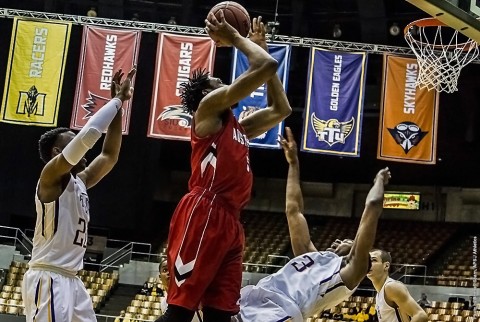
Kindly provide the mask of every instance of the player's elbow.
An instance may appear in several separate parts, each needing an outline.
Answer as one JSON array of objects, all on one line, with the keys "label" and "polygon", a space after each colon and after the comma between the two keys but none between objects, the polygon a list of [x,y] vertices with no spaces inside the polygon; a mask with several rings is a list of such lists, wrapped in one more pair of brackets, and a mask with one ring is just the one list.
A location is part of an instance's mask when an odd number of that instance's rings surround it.
[{"label": "player's elbow", "polygon": [[383,205],[383,196],[375,196],[373,197],[367,198],[365,206],[367,207],[365,208],[380,209],[381,209]]},{"label": "player's elbow", "polygon": [[288,99],[286,102],[282,102],[280,112],[282,119],[284,119],[289,116],[292,112],[292,109],[288,101]]},{"label": "player's elbow", "polygon": [[298,203],[299,202],[287,201],[286,205],[285,212],[287,216],[294,216],[298,215],[301,211],[301,210]]},{"label": "player's elbow", "polygon": [[264,75],[267,80],[271,78],[276,72],[278,67],[278,61],[272,57],[265,58],[265,59],[258,62],[258,70]]}]

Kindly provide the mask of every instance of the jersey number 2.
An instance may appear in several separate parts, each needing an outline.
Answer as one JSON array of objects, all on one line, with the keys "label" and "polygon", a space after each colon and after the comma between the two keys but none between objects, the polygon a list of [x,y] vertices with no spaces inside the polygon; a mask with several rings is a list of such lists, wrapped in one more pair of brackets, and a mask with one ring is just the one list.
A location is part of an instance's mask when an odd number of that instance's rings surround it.
[{"label": "jersey number 2", "polygon": [[307,255],[305,255],[301,257],[308,260],[307,262],[301,261],[295,261],[290,264],[299,272],[301,272],[305,270],[309,267],[313,265],[314,263],[313,259]]},{"label": "jersey number 2", "polygon": [[86,222],[83,218],[79,218],[79,222],[77,223],[82,227],[79,229],[77,229],[75,236],[75,238],[73,244],[76,245],[86,248],[86,240],[85,236],[86,230]]}]

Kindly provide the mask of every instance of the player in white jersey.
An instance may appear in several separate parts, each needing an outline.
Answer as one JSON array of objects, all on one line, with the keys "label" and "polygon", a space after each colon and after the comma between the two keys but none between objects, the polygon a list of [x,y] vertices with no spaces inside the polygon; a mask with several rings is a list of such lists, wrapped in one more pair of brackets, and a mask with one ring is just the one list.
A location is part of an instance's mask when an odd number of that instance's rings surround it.
[{"label": "player in white jersey", "polygon": [[424,322],[428,320],[427,314],[412,297],[404,284],[389,277],[389,270],[392,260],[390,254],[383,250],[373,250],[370,254],[372,264],[367,276],[372,282],[377,292],[376,299],[376,310],[379,322],[405,322],[409,321],[416,322]]},{"label": "player in white jersey", "polygon": [[320,252],[314,246],[310,238],[308,226],[303,213],[303,199],[300,186],[299,173],[299,164],[296,143],[290,130],[287,126],[286,131],[286,138],[280,138],[280,142],[284,150],[289,166],[286,194],[286,211],[292,246],[295,257],[276,273],[262,279],[254,286],[247,286],[241,290],[240,307],[240,314],[233,319],[244,322],[272,322],[287,321],[300,322],[317,313],[334,307],[350,296],[365,276],[369,269],[370,252],[375,239],[377,224],[383,208],[383,197],[384,187],[391,177],[388,168],[380,170],[375,177],[374,184],[368,194],[363,214],[354,240],[336,240],[326,251]]},{"label": "player in white jersey", "polygon": [[[37,186],[35,198],[37,215],[33,244],[32,257],[22,283],[22,294],[27,322],[37,321],[60,322],[84,322],[97,321],[93,308],[91,299],[82,282],[76,275],[83,266],[83,258],[86,248],[88,223],[90,218],[87,190],[99,182],[113,167],[118,159],[122,137],[121,128],[122,102],[131,98],[133,91],[131,80],[136,71],[134,67],[128,74],[125,81],[121,83],[122,74],[121,70],[115,74],[112,83],[112,100],[94,114],[80,132],[76,135],[67,128],[56,128],[43,134],[39,142],[40,157],[46,163],[41,173]],[[96,142],[105,130],[107,132],[101,153],[87,167],[84,155]]]}]

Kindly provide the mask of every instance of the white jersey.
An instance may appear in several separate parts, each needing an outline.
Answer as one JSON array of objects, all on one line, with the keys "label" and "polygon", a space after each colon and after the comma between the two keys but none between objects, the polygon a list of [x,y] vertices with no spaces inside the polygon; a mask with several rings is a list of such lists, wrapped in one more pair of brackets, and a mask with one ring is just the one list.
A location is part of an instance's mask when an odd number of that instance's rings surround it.
[{"label": "white jersey", "polygon": [[331,252],[312,252],[301,255],[291,260],[279,271],[260,280],[257,285],[244,287],[241,292],[239,321],[248,322],[269,322],[286,320],[290,318],[293,322],[301,321],[324,310],[332,308],[348,298],[356,289],[349,290],[344,284],[340,276],[343,258]]},{"label": "white jersey", "polygon": [[379,322],[407,322],[411,320],[408,315],[396,308],[391,307],[385,300],[385,287],[388,283],[395,282],[395,280],[391,278],[387,278],[387,279],[381,289],[376,296],[376,311],[378,318]]},{"label": "white jersey", "polygon": [[83,258],[86,250],[87,238],[87,228],[89,220],[89,203],[86,186],[80,178],[71,176],[69,181],[65,189],[58,199],[49,203],[42,203],[38,198],[37,191],[35,197],[37,216],[35,231],[33,241],[32,257],[29,263],[30,268],[52,267],[69,275],[75,275],[79,270],[83,268]]}]

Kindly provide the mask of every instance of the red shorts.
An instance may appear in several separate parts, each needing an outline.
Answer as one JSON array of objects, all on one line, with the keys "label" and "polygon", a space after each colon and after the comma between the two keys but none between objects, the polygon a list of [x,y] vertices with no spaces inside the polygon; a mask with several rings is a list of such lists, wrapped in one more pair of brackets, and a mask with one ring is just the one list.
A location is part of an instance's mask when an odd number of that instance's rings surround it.
[{"label": "red shorts", "polygon": [[238,301],[239,300],[242,277],[242,261],[245,239],[243,228],[239,220],[239,210],[232,209],[216,195],[201,189],[195,189],[182,198],[176,209],[171,221],[168,242],[168,263],[170,274],[170,280],[168,292],[168,303],[192,310],[196,310],[201,303],[203,307],[209,307],[237,314],[239,310]]}]

